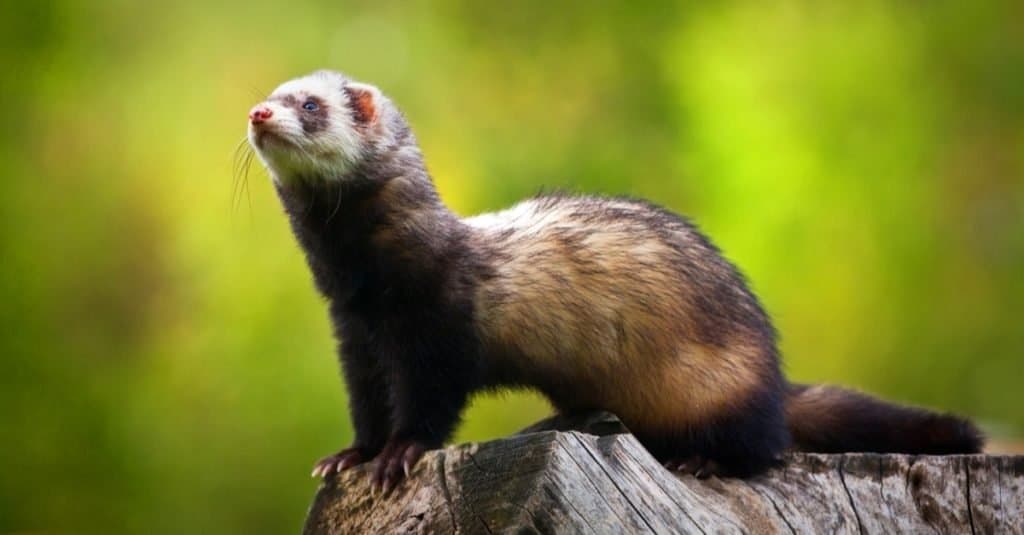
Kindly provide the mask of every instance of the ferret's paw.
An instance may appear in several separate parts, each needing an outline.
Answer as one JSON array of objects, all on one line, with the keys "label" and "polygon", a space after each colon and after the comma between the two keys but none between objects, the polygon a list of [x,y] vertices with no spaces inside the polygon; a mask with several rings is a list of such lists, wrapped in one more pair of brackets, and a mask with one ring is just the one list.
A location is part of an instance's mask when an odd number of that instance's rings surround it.
[{"label": "ferret's paw", "polygon": [[698,455],[695,455],[690,457],[682,459],[671,459],[663,464],[664,466],[671,471],[694,475],[697,479],[706,479],[712,476],[717,476],[722,474],[721,466],[715,461]]},{"label": "ferret's paw", "polygon": [[367,461],[359,448],[351,447],[342,450],[335,454],[326,457],[317,462],[311,474],[312,477],[326,477],[328,474],[342,471]]},{"label": "ferret's paw", "polygon": [[408,477],[410,472],[427,448],[424,444],[418,441],[409,439],[390,440],[376,459],[376,466],[371,477],[371,486],[374,492],[381,489],[385,495],[398,484],[404,477]]}]

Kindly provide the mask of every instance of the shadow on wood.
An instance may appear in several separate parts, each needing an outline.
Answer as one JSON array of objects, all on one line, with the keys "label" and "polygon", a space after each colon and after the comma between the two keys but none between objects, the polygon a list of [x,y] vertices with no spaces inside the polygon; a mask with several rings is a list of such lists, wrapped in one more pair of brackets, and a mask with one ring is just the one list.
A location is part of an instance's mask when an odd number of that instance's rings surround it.
[{"label": "shadow on wood", "polygon": [[791,454],[784,466],[751,480],[717,479],[700,480],[666,471],[612,415],[596,413],[567,418],[553,417],[508,438],[477,444],[463,444],[427,453],[408,478],[387,496],[371,495],[366,464],[322,482],[303,528],[306,535],[414,532],[437,533],[465,532],[616,533],[631,532],[682,533],[1024,533],[1024,457],[974,455],[944,456]]}]

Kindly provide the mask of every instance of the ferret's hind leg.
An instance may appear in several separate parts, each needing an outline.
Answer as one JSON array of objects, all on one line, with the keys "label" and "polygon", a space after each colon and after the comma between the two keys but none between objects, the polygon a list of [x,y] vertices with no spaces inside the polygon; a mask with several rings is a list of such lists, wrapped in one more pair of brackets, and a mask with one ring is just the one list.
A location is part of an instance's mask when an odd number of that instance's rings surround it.
[{"label": "ferret's hind leg", "polygon": [[697,454],[689,457],[684,460],[680,460],[673,458],[664,462],[664,466],[671,471],[694,475],[697,479],[705,479],[712,476],[724,475],[723,469],[716,460],[709,459]]},{"label": "ferret's hind leg", "polygon": [[790,439],[784,418],[781,393],[756,396],[746,407],[716,419],[684,429],[665,432],[636,432],[637,439],[669,470],[695,475],[698,479],[713,476],[732,477],[747,477],[756,475],[779,463],[781,455],[789,445]]}]

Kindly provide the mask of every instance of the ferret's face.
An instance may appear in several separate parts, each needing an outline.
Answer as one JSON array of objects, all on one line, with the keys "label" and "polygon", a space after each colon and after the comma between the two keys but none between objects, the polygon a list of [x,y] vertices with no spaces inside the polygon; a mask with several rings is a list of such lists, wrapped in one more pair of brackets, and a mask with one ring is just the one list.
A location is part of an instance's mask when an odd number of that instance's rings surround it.
[{"label": "ferret's face", "polygon": [[363,159],[372,153],[388,133],[379,119],[385,99],[376,88],[350,80],[337,72],[319,71],[310,75],[289,81],[280,86],[264,101],[253,107],[249,114],[248,139],[276,182],[282,184],[305,178],[340,179]]}]

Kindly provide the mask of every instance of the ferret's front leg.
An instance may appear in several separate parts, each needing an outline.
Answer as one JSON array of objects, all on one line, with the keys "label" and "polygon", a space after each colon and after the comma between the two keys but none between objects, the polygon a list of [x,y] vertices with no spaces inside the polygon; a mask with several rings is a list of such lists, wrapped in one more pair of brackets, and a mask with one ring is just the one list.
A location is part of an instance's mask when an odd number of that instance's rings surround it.
[{"label": "ferret's front leg", "polygon": [[472,385],[472,374],[467,362],[461,361],[465,354],[460,347],[440,347],[434,344],[420,344],[407,340],[406,346],[400,349],[398,357],[392,360],[395,366],[390,375],[393,431],[383,449],[376,459],[376,464],[372,477],[372,485],[387,492],[409,473],[426,450],[440,447],[452,433],[466,404]]}]

